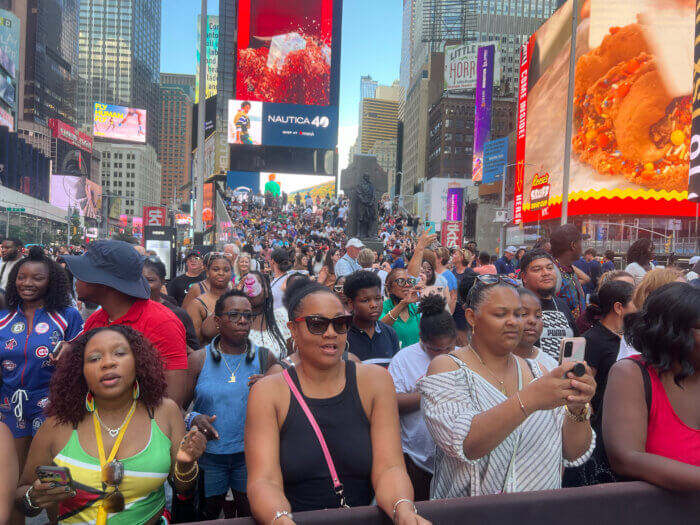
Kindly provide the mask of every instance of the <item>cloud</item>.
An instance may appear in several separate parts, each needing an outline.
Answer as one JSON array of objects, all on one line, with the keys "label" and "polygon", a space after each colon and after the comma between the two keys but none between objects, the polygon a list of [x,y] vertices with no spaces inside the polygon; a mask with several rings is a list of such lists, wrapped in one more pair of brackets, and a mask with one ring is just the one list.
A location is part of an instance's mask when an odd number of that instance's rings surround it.
[{"label": "cloud", "polygon": [[348,155],[351,147],[355,142],[358,134],[358,125],[343,126],[339,126],[338,143],[339,165],[339,171],[342,172],[342,170],[346,168],[349,163]]}]

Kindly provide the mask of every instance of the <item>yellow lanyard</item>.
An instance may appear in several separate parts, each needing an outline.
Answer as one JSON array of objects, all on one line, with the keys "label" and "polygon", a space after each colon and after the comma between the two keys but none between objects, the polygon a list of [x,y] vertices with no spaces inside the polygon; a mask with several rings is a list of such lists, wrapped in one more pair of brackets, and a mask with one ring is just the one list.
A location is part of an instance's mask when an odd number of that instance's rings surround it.
[{"label": "yellow lanyard", "polygon": [[93,412],[93,420],[95,428],[96,438],[101,468],[114,459],[122,440],[128,426],[135,411],[137,402],[134,401],[120,430],[111,451],[108,459],[105,459],[105,454],[100,425],[96,412]]},{"label": "yellow lanyard", "polygon": [[[103,442],[100,425],[96,410],[93,413],[93,419],[95,430],[96,438],[101,469],[115,458],[117,452],[129,424],[135,411],[137,402],[135,399],[120,430],[111,451],[108,459],[105,459],[105,455]],[[107,520],[107,512],[102,503],[98,509],[96,521],[96,525],[105,525]],[[104,480],[101,475],[102,480]]]}]

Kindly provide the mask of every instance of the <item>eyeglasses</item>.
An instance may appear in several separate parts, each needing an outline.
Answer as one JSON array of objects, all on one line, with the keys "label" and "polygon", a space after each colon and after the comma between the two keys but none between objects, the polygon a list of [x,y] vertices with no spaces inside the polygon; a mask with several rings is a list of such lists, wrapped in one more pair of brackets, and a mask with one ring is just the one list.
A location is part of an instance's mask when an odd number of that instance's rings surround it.
[{"label": "eyeglasses", "polygon": [[114,460],[103,466],[101,472],[103,485],[114,487],[114,491],[107,494],[102,501],[101,505],[107,513],[117,513],[123,511],[125,507],[125,500],[123,494],[120,492],[118,487],[124,479],[124,466],[122,462]]},{"label": "eyeglasses", "polygon": [[478,275],[476,280],[485,286],[490,286],[495,285],[500,283],[518,287],[518,283],[513,279],[504,275],[484,274],[486,275]]},{"label": "eyeglasses", "polygon": [[323,335],[327,330],[332,322],[334,331],[338,334],[346,334],[352,322],[352,315],[343,315],[332,318],[333,319],[316,315],[300,317],[295,319],[295,322],[305,321],[307,328],[311,334],[318,335]]},{"label": "eyeglasses", "polygon": [[228,317],[229,321],[233,323],[238,322],[242,318],[246,322],[250,322],[254,315],[252,312],[230,311],[222,313],[220,317]]},{"label": "eyeglasses", "polygon": [[408,278],[398,278],[393,281],[392,284],[396,284],[401,287],[411,286],[415,286],[416,282],[417,284],[417,279],[410,277]]},{"label": "eyeglasses", "polygon": [[334,292],[339,293],[343,292],[344,290],[344,285],[340,284],[342,285],[334,285],[333,288]]}]

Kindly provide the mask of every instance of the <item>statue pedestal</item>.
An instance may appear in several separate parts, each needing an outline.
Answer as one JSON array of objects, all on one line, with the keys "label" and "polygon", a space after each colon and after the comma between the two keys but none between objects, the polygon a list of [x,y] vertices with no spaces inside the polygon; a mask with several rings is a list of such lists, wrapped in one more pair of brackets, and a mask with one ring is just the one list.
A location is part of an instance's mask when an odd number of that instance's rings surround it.
[{"label": "statue pedestal", "polygon": [[384,249],[384,244],[382,240],[374,239],[361,239],[365,246],[365,247],[377,252],[381,255],[383,255]]}]

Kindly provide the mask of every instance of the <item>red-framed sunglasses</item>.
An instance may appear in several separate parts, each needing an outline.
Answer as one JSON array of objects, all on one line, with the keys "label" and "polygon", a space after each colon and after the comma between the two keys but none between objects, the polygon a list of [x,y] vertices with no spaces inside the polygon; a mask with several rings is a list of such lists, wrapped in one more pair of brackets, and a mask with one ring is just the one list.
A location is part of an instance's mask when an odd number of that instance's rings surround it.
[{"label": "red-framed sunglasses", "polygon": [[332,318],[314,315],[295,318],[295,322],[305,321],[307,328],[311,334],[318,335],[323,335],[327,330],[332,322],[334,331],[338,334],[346,334],[351,325],[353,317],[352,315],[343,315]]}]

